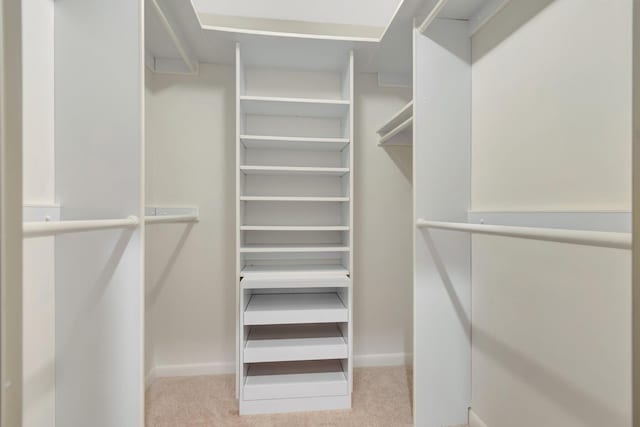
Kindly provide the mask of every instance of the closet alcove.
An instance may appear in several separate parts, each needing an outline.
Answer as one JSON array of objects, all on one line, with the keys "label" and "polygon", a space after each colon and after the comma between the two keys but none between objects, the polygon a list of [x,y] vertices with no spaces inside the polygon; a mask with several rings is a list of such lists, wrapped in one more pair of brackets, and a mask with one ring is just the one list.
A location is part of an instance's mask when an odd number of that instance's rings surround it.
[{"label": "closet alcove", "polygon": [[23,266],[22,425],[26,427],[123,427],[273,420],[298,426],[317,416],[329,425],[393,423],[430,427],[465,425],[471,427],[632,425],[631,189],[633,0],[405,0],[394,4],[384,25],[372,26],[304,22],[221,15],[198,9],[197,1],[151,0],[147,1],[23,0]]}]

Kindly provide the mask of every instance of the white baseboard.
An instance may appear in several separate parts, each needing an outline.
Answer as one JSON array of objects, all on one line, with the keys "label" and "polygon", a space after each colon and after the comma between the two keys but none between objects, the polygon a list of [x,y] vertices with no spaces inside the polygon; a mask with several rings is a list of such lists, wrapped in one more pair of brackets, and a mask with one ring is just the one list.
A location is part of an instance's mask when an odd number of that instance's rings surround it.
[{"label": "white baseboard", "polygon": [[409,353],[386,353],[384,354],[374,354],[354,355],[354,367],[373,367],[396,366],[412,366],[412,359],[413,355]]},{"label": "white baseboard", "polygon": [[488,427],[486,423],[480,419],[480,418],[470,407],[469,412],[469,427]]},{"label": "white baseboard", "polygon": [[[235,362],[221,363],[180,364],[176,365],[159,365],[149,370],[145,378],[145,383],[147,387],[157,378],[167,377],[188,376],[210,375],[231,374],[235,373]],[[402,353],[388,353],[384,354],[376,354],[354,355],[354,367],[360,367],[409,366],[412,364],[412,354]]]}]

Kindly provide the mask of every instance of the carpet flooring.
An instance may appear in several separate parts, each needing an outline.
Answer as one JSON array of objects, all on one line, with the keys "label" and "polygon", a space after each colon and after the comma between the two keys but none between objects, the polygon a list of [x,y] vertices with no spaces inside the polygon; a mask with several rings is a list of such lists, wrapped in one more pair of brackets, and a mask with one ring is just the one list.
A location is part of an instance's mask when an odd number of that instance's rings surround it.
[{"label": "carpet flooring", "polygon": [[354,385],[351,410],[291,413],[285,414],[238,416],[238,403],[235,398],[235,377],[231,375],[161,378],[156,380],[147,390],[146,405],[147,427],[328,427],[403,427],[412,425],[411,388],[411,372],[404,367],[381,367],[379,368],[355,368],[354,373]]}]

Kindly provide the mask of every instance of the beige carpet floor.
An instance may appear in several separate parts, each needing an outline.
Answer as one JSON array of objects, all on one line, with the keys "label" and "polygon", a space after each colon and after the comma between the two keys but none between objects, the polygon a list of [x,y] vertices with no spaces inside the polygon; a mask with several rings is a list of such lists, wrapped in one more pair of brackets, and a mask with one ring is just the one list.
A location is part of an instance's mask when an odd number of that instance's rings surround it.
[{"label": "beige carpet floor", "polygon": [[147,427],[314,427],[318,426],[327,427],[396,427],[412,425],[411,391],[411,374],[405,367],[384,367],[354,369],[354,387],[351,410],[312,412],[266,415],[239,416],[234,388],[235,380],[233,375],[166,378],[157,379],[147,390],[146,405]]}]

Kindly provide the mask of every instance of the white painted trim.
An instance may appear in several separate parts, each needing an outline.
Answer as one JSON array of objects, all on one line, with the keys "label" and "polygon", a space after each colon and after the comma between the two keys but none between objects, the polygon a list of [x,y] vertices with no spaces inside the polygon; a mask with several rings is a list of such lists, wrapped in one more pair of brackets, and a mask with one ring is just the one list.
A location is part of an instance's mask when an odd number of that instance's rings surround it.
[{"label": "white painted trim", "polygon": [[[235,360],[227,362],[202,363],[186,364],[164,365],[155,366],[147,372],[145,380],[147,387],[158,378],[171,377],[232,374],[235,374],[236,364]],[[377,367],[400,366],[410,366],[412,362],[413,353],[385,353],[381,354],[366,354],[354,356],[354,367]]]},{"label": "white painted trim", "polygon": [[489,0],[476,14],[476,15],[469,20],[469,32],[470,38],[496,15],[512,0]]},{"label": "white painted trim", "polygon": [[383,353],[381,354],[372,354],[354,355],[354,366],[358,368],[363,367],[376,367],[399,366],[411,366],[413,362],[413,353]]},{"label": "white painted trim", "polygon": [[470,407],[469,409],[469,419],[468,424],[469,422],[469,427],[488,427],[486,423],[482,420],[480,418]]},{"label": "white painted trim", "polygon": [[[173,22],[169,18],[156,0],[151,0],[151,4],[167,34],[173,42],[183,62],[191,73],[197,74],[198,70],[198,61],[196,58],[192,58],[192,55],[188,48],[188,46],[174,29],[177,25]],[[154,68],[157,68],[157,61]]]},{"label": "white painted trim", "polygon": [[378,43],[386,27],[336,23],[318,22],[284,19],[227,15],[211,13],[201,13],[196,10],[197,16],[203,30],[216,31],[238,34],[248,34],[264,36],[292,37],[306,39],[331,40]]},{"label": "white painted trim", "polygon": [[156,366],[149,372],[148,377],[154,380],[158,378],[169,377],[191,376],[210,375],[234,374],[236,365],[235,361],[231,361],[229,362],[201,363],[186,364],[164,365]]},{"label": "white painted trim", "polygon": [[439,0],[429,13],[427,16],[418,28],[419,32],[424,35],[426,31],[429,26],[437,17],[449,0]]}]

